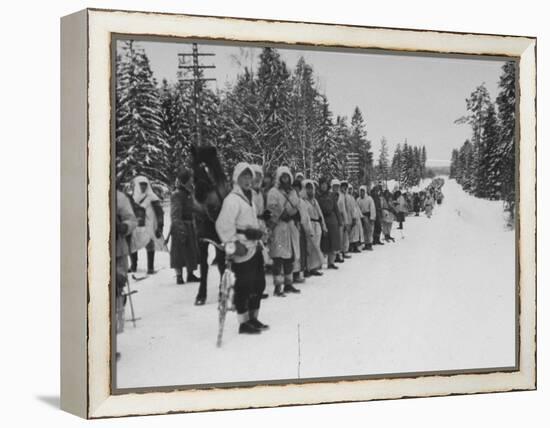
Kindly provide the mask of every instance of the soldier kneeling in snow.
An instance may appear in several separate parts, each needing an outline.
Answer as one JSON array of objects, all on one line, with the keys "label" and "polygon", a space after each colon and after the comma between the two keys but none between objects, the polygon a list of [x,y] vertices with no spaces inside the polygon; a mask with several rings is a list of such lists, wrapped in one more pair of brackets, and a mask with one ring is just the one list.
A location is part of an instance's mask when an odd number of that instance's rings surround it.
[{"label": "soldier kneeling in snow", "polygon": [[233,189],[224,200],[220,213],[216,221],[216,230],[223,244],[235,241],[237,249],[233,257],[233,270],[235,275],[234,296],[234,301],[240,325],[239,334],[257,334],[269,327],[258,320],[261,298],[265,288],[264,262],[261,241],[263,233],[260,227],[251,189],[254,172],[248,163],[241,162],[234,168],[233,179],[234,185]]}]

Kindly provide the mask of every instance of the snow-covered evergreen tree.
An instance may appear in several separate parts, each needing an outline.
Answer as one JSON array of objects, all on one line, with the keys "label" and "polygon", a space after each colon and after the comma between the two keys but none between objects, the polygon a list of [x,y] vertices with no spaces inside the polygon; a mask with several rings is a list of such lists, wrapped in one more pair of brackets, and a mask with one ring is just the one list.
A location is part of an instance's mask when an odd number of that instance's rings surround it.
[{"label": "snow-covered evergreen tree", "polygon": [[316,148],[315,131],[318,110],[316,105],[318,93],[314,86],[313,68],[305,61],[304,57],[300,57],[292,77],[292,90],[290,100],[292,116],[291,117],[290,130],[291,146],[293,150],[294,162],[297,171],[301,171],[307,177],[311,177],[314,171],[314,153]]},{"label": "snow-covered evergreen tree", "polygon": [[390,178],[389,175],[389,163],[388,154],[387,141],[385,137],[382,137],[380,144],[381,144],[380,149],[378,160],[377,169],[377,178],[380,180],[386,181]]},{"label": "snow-covered evergreen tree", "polygon": [[515,139],[516,107],[516,63],[512,61],[505,63],[502,68],[502,73],[499,80],[499,93],[496,99],[496,103],[498,108],[498,119],[500,127],[499,144],[498,154],[499,160],[498,168],[499,172],[501,187],[501,196],[503,200],[507,202],[509,210],[513,215],[515,196],[515,151],[516,143]]},{"label": "snow-covered evergreen tree", "polygon": [[485,144],[482,138],[483,126],[487,116],[487,111],[491,103],[490,95],[484,83],[476,88],[466,100],[466,104],[469,114],[456,120],[455,123],[462,124],[469,124],[472,130],[473,168],[474,175],[468,179],[469,190],[477,196],[484,196],[486,192],[487,171],[481,167],[483,159],[485,155]]},{"label": "snow-covered evergreen tree", "polygon": [[374,169],[373,154],[371,150],[371,143],[367,138],[366,124],[361,111],[358,107],[355,107],[351,121],[350,137],[348,149],[351,152],[355,152],[359,154],[359,174],[358,179],[359,183],[369,185],[374,179]]},{"label": "snow-covered evergreen tree", "polygon": [[334,127],[334,140],[337,163],[339,167],[334,178],[350,178],[347,170],[346,153],[350,153],[351,141],[350,129],[347,122],[347,118],[343,116],[337,116]]},{"label": "snow-covered evergreen tree", "polygon": [[391,178],[395,180],[401,185],[401,170],[402,154],[401,145],[397,144],[392,160],[391,167]]},{"label": "snow-covered evergreen tree", "polygon": [[459,153],[457,149],[453,149],[452,152],[451,158],[450,169],[449,178],[454,179],[452,178],[456,179],[459,173],[459,167],[460,169],[459,162]]},{"label": "snow-covered evergreen tree", "polygon": [[142,173],[151,179],[166,183],[170,181],[166,173],[166,152],[168,148],[166,140],[166,135],[162,127],[162,117],[159,93],[145,52],[132,40],[120,42],[117,46],[118,59],[116,66],[116,121],[115,125],[116,157],[116,168],[117,180],[125,182]]},{"label": "snow-covered evergreen tree", "polygon": [[418,146],[414,146],[413,151],[413,155],[412,178],[412,186],[415,186],[419,184],[422,176],[422,157],[421,150]]},{"label": "snow-covered evergreen tree", "polygon": [[164,79],[160,88],[161,110],[161,125],[166,135],[167,148],[166,153],[166,161],[165,174],[172,185],[175,181],[175,175],[179,166],[185,164],[189,158],[190,148],[192,142],[192,124],[189,119],[189,106],[184,89],[181,84],[170,84]]},{"label": "snow-covered evergreen tree", "polygon": [[262,132],[261,138],[264,149],[264,165],[269,169],[280,164],[281,159],[288,161],[289,124],[291,119],[290,104],[291,79],[286,64],[281,58],[277,50],[273,48],[264,48],[260,56],[257,77],[257,89],[259,97],[259,108]]},{"label": "snow-covered evergreen tree", "polygon": [[221,117],[220,146],[227,162],[233,165],[239,161],[246,161],[263,165],[266,171],[271,171],[278,166],[289,161],[290,115],[289,105],[291,84],[289,75],[286,65],[281,59],[279,54],[274,48],[264,48],[259,58],[259,63],[257,75],[247,68],[238,77],[234,86],[225,92],[225,97],[220,107],[220,113]]},{"label": "snow-covered evergreen tree", "polygon": [[338,148],[334,136],[335,127],[327,98],[323,95],[320,95],[316,104],[317,108],[317,118],[316,125],[314,129],[314,133],[315,143],[313,151],[314,163],[314,168],[312,172],[312,178],[317,179],[321,177],[335,177],[340,175],[342,170],[341,159],[338,154]]},{"label": "snow-covered evergreen tree", "polygon": [[425,145],[423,145],[421,151],[421,177],[422,179],[425,178],[426,173],[427,153]]},{"label": "snow-covered evergreen tree", "polygon": [[480,162],[480,168],[484,171],[482,174],[478,173],[478,176],[482,176],[483,181],[478,184],[478,196],[492,199],[496,199],[500,198],[501,190],[501,178],[499,144],[499,129],[497,121],[496,112],[492,102],[488,107],[486,117],[483,124],[482,137],[484,152]]},{"label": "snow-covered evergreen tree", "polygon": [[468,191],[479,197],[505,200],[513,215],[513,207],[515,184],[515,110],[516,101],[515,96],[515,72],[516,66],[514,62],[506,62],[503,67],[499,83],[500,91],[496,100],[497,110],[491,100],[488,92],[484,85],[480,85],[470,96],[466,101],[469,114],[457,120],[456,123],[468,123],[472,129],[472,142],[466,141],[458,152],[453,151],[451,159],[451,175]]}]

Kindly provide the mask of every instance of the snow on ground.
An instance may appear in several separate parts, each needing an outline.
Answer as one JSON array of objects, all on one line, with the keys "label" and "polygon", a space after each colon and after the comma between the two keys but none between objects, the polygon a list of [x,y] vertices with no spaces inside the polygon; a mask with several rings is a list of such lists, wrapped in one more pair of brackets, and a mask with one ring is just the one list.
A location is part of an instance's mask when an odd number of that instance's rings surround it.
[{"label": "snow on ground", "polygon": [[[134,303],[139,320],[136,329],[128,322],[125,331],[117,336],[117,344],[122,356],[117,366],[117,387],[124,388],[306,378],[514,366],[515,344],[515,277],[514,233],[503,228],[502,203],[477,199],[467,194],[452,180],[447,180],[443,190],[445,197],[442,206],[436,206],[433,217],[406,217],[404,240],[398,230],[394,230],[395,243],[375,247],[375,251],[357,254],[340,266],[339,271],[324,271],[324,276],[307,280],[301,287],[302,294],[278,298],[272,296],[272,279],[268,277],[269,298],[262,302],[260,319],[271,326],[270,330],[257,336],[238,335],[235,313],[228,313],[222,349],[216,348],[218,272],[211,266],[207,304],[201,308],[193,305],[198,284],[176,285],[167,254],[157,255],[157,266],[162,268],[157,274],[131,285],[140,292],[134,295]],[[146,253],[140,253],[140,267],[144,269]]]}]

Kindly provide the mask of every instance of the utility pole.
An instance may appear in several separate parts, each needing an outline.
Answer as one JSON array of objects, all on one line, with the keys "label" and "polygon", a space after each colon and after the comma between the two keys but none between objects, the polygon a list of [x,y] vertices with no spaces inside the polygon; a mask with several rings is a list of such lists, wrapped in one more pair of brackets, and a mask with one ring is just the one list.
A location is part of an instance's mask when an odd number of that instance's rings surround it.
[{"label": "utility pole", "polygon": [[[201,127],[201,95],[203,86],[203,82],[217,80],[214,78],[202,78],[202,69],[210,69],[217,68],[213,65],[200,65],[199,61],[199,57],[206,56],[215,56],[215,53],[199,53],[197,43],[192,43],[192,53],[178,53],[178,68],[177,77],[180,82],[193,82],[193,98],[194,114],[195,142],[196,147],[203,145]],[[192,71],[192,78],[186,78],[188,71]],[[193,63],[190,66],[187,62],[190,57]]]}]

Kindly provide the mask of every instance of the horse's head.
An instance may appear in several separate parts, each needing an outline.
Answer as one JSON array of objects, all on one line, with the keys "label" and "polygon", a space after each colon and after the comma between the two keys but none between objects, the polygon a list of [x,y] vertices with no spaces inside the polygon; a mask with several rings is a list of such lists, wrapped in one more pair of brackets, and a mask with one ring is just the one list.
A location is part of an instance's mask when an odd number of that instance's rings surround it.
[{"label": "horse's head", "polygon": [[199,204],[205,205],[211,217],[215,218],[228,191],[228,183],[222,167],[217,155],[217,151],[215,147],[207,146],[196,147],[192,146],[191,150],[193,174],[194,176],[195,198]]}]

